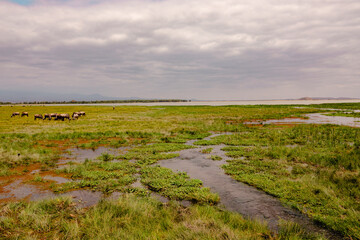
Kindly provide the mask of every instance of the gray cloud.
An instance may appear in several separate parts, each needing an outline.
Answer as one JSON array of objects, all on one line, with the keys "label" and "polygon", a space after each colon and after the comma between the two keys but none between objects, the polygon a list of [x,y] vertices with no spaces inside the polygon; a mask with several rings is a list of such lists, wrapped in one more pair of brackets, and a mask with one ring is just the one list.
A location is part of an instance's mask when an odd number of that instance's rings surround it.
[{"label": "gray cloud", "polygon": [[215,1],[183,0],[147,1],[70,1],[64,2],[37,1],[34,5],[25,7],[2,1],[0,9],[0,83],[3,89],[79,92],[84,94],[97,93],[110,96],[125,97],[135,96],[144,97],[219,99],[249,99],[282,98],[309,96],[343,96],[360,97],[359,67],[360,63],[360,2],[356,0],[306,0],[298,1],[272,0],[247,1],[231,0]]}]

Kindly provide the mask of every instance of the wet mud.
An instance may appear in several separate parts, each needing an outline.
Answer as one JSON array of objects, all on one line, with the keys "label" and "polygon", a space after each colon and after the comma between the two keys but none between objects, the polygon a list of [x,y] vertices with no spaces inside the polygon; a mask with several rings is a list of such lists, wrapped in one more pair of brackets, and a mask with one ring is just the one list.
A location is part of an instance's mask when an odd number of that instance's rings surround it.
[{"label": "wet mud", "polygon": [[[39,164],[35,164],[30,169],[28,174],[13,177],[9,179],[7,184],[0,184],[0,202],[6,202],[23,200],[28,201],[33,201],[64,196],[71,196],[80,208],[95,205],[104,195],[100,192],[95,192],[87,190],[76,190],[60,194],[56,194],[48,188],[49,183],[54,182],[58,184],[69,182],[74,180],[70,179],[54,174],[54,172],[41,172]],[[108,153],[112,155],[116,155],[123,154],[128,149],[124,148],[114,148],[100,147],[96,149],[83,149],[77,148],[69,149],[63,154],[61,159],[57,163],[57,168],[60,168],[70,161],[77,162],[82,162],[88,159],[95,159],[104,153]],[[37,183],[31,182],[36,174],[38,175],[43,179],[45,183]],[[21,172],[22,168],[17,171]]]},{"label": "wet mud", "polygon": [[[331,231],[328,231],[318,226],[310,219],[299,212],[282,205],[279,200],[255,188],[237,181],[225,174],[221,166],[230,158],[225,155],[225,152],[221,150],[225,145],[201,147],[195,149],[190,149],[179,151],[179,157],[167,160],[158,161],[160,166],[172,169],[174,171],[186,171],[190,177],[202,180],[205,187],[209,187],[214,192],[218,193],[221,200],[220,204],[228,210],[237,212],[248,218],[255,219],[262,221],[266,221],[270,229],[277,232],[279,225],[279,220],[283,220],[295,222],[312,232],[317,232],[324,235],[330,239],[343,239]],[[222,157],[222,161],[214,161],[210,159],[210,155],[217,155]],[[214,148],[210,154],[201,153],[201,150],[208,147]]]},{"label": "wet mud", "polygon": [[98,192],[94,192],[87,190],[78,190],[60,194],[56,194],[51,191],[52,190],[42,189],[38,186],[24,183],[20,180],[18,180],[4,187],[3,191],[0,195],[0,200],[4,201],[13,201],[20,200],[33,201],[52,198],[68,196],[72,197],[77,204],[77,207],[81,208],[88,207],[95,205],[102,197],[102,193]]}]

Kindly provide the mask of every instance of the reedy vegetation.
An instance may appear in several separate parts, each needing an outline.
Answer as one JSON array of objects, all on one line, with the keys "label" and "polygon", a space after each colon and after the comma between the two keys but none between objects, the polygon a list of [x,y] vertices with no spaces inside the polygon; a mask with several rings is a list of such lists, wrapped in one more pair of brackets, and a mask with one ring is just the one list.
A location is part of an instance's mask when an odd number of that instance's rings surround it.
[{"label": "reedy vegetation", "polygon": [[225,239],[277,239],[281,240],[290,239],[323,239],[306,233],[295,225],[284,224],[278,235],[274,235],[263,224],[253,221],[243,219],[240,215],[220,210],[218,208],[206,205],[195,205],[185,208],[175,202],[164,204],[150,198],[140,198],[133,195],[126,195],[115,201],[104,200],[91,209],[78,209],[69,198],[57,199],[28,203],[21,202],[8,204],[1,209],[0,228],[0,238],[5,239]]}]

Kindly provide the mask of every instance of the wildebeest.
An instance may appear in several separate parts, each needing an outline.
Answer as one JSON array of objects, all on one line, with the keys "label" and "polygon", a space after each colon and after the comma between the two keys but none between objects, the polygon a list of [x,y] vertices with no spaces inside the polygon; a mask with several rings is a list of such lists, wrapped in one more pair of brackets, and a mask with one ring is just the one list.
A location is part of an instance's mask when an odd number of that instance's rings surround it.
[{"label": "wildebeest", "polygon": [[11,116],[11,117],[18,116],[21,114],[18,112],[13,112]]},{"label": "wildebeest", "polygon": [[56,118],[54,119],[56,120],[60,120],[64,121],[66,119],[70,120],[70,115],[68,114],[57,114]]},{"label": "wildebeest", "polygon": [[51,113],[50,116],[52,118],[56,118],[57,114],[58,113]]},{"label": "wildebeest", "polygon": [[74,112],[72,115],[72,119],[75,120],[79,118],[79,115],[78,114]]},{"label": "wildebeest", "polygon": [[80,116],[84,116],[87,114],[83,111],[79,111],[77,112],[73,112],[72,116],[74,116],[76,113],[80,118]]},{"label": "wildebeest", "polygon": [[34,120],[36,120],[38,118],[43,119],[43,116],[40,114],[35,114],[34,116]]},{"label": "wildebeest", "polygon": [[21,115],[21,117],[26,116],[28,117],[28,112],[22,112]]},{"label": "wildebeest", "polygon": [[51,120],[51,118],[50,114],[44,114],[43,120],[47,119],[50,120]]}]

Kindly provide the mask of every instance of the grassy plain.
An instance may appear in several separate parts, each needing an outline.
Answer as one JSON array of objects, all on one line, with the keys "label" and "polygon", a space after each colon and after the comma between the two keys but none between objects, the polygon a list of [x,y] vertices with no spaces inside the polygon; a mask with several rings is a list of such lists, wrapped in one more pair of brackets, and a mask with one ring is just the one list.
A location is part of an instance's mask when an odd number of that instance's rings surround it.
[{"label": "grassy plain", "polygon": [[[30,232],[34,238],[53,237],[73,239],[80,238],[88,239],[121,237],[124,233],[134,239],[173,239],[175,235],[186,239],[238,239],[238,235],[245,239],[318,239],[310,236],[294,225],[285,224],[279,235],[274,235],[261,224],[246,220],[235,214],[218,210],[214,205],[219,201],[218,195],[203,187],[201,180],[189,179],[186,173],[174,173],[168,169],[152,165],[160,160],[176,157],[175,151],[190,148],[183,143],[191,139],[199,140],[195,144],[210,146],[205,152],[211,152],[211,146],[223,143],[229,146],[223,149],[234,159],[224,166],[225,171],[237,180],[248,183],[277,197],[287,204],[298,209],[325,226],[338,231],[350,239],[360,239],[360,194],[359,190],[360,180],[360,133],[358,129],[328,125],[322,126],[246,126],[241,123],[245,121],[298,117],[305,113],[319,112],[312,108],[294,108],[290,106],[229,106],[157,107],[123,106],[114,108],[106,106],[1,106],[0,113],[0,186],[4,186],[17,176],[26,175],[29,171],[18,171],[38,164],[44,172],[51,171],[77,181],[61,184],[51,183],[48,187],[54,191],[61,192],[84,188],[99,191],[107,194],[118,191],[129,195],[114,202],[105,201],[90,209],[76,210],[70,200],[52,200],[35,203],[7,203],[2,206],[0,222],[1,237],[21,238]],[[54,170],[61,153],[70,147],[95,148],[99,146],[130,147],[128,152],[119,156],[104,154],[97,160],[89,160],[82,163],[73,163],[60,170]],[[32,116],[37,113],[70,113],[80,110],[86,112],[86,116],[74,121],[34,120]],[[151,190],[173,200],[189,200],[198,204],[185,209],[174,202],[167,207],[146,197]],[[219,136],[211,140],[202,140],[212,132],[233,132],[233,135]],[[11,112],[28,111],[30,116],[10,118]],[[146,189],[132,186],[138,180],[147,187]],[[94,225],[99,231],[97,236],[89,236]],[[38,174],[33,180],[46,184]],[[149,216],[153,216],[148,226],[144,226]],[[219,156],[213,155],[212,160],[219,160]],[[105,224],[99,220],[106,215]],[[121,228],[125,231],[114,231]],[[60,210],[54,212],[52,208]]]}]

